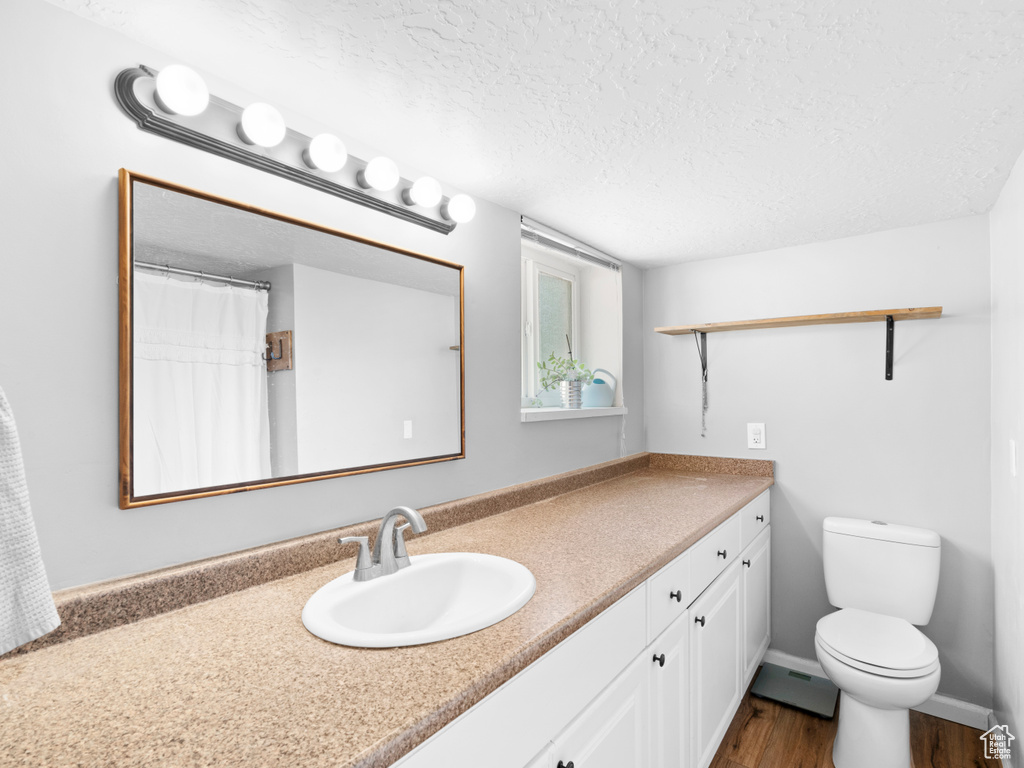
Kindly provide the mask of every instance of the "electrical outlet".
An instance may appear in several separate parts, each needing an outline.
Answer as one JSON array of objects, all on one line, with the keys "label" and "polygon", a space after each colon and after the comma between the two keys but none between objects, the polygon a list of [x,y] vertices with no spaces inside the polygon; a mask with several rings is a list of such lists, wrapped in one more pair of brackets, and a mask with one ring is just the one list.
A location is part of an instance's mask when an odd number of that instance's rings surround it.
[{"label": "electrical outlet", "polygon": [[748,449],[766,449],[765,427],[765,423],[748,423],[747,427]]},{"label": "electrical outlet", "polygon": [[404,420],[404,439],[412,439],[412,434],[413,422],[410,420]]}]

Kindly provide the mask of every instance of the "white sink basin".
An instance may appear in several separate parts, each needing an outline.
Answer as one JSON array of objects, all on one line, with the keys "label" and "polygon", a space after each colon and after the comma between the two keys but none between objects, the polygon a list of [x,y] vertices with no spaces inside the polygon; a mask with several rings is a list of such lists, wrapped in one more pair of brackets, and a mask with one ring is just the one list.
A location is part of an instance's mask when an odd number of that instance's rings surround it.
[{"label": "white sink basin", "polygon": [[409,566],[393,574],[355,583],[351,571],[321,587],[307,602],[302,613],[302,621],[310,632],[327,641],[348,646],[381,648],[418,645],[460,636],[491,626],[514,613],[527,603],[535,592],[536,582],[532,572],[517,562],[492,555],[469,553],[445,553],[412,556]]}]

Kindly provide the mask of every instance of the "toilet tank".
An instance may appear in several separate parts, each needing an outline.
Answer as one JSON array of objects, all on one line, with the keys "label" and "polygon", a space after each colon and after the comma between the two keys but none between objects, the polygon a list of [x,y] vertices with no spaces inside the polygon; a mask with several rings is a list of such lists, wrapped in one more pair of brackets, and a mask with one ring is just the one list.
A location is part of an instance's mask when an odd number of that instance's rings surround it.
[{"label": "toilet tank", "polygon": [[823,522],[823,555],[826,586],[829,602],[837,608],[854,608],[902,618],[915,625],[925,625],[930,621],[938,586],[941,540],[936,532],[926,529],[851,518],[829,517]]}]

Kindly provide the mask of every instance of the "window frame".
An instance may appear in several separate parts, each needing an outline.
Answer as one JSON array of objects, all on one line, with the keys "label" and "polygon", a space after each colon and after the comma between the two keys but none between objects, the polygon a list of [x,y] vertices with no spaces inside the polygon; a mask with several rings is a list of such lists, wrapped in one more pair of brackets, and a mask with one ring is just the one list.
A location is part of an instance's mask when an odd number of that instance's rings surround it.
[{"label": "window frame", "polygon": [[522,304],[521,323],[522,345],[522,370],[521,397],[533,398],[540,397],[541,390],[538,371],[540,335],[537,331],[540,323],[539,292],[539,280],[542,273],[571,283],[572,345],[574,356],[578,356],[582,341],[581,324],[581,301],[580,290],[582,281],[579,267],[569,259],[548,253],[524,240],[521,251]]}]

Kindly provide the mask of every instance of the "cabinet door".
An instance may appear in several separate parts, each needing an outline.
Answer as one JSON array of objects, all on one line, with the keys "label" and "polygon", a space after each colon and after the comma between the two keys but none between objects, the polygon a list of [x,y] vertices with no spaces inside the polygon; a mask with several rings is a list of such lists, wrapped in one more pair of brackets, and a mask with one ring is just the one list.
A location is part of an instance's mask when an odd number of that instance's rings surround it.
[{"label": "cabinet door", "polygon": [[491,768],[521,768],[598,697],[646,647],[646,589],[641,585],[584,626],[400,760],[401,768],[471,768],[484,764]]},{"label": "cabinet door", "polygon": [[744,668],[743,683],[748,682],[752,677],[768,646],[770,639],[770,527],[764,530],[744,552],[741,559],[744,631]]},{"label": "cabinet door", "polygon": [[571,763],[580,768],[648,768],[649,742],[649,660],[645,653],[631,664],[554,742],[554,763],[565,768]]},{"label": "cabinet door", "polygon": [[691,768],[707,768],[739,704],[741,693],[741,661],[742,643],[741,626],[740,563],[737,558],[690,608],[690,714]]},{"label": "cabinet door", "polygon": [[685,612],[651,644],[646,655],[650,662],[651,697],[650,716],[651,742],[651,768],[686,768],[689,764],[689,652],[689,612]]},{"label": "cabinet door", "polygon": [[[554,768],[553,752],[553,745],[549,743],[534,759],[530,761],[525,768]],[[482,764],[486,764],[488,761],[482,761]]]}]

